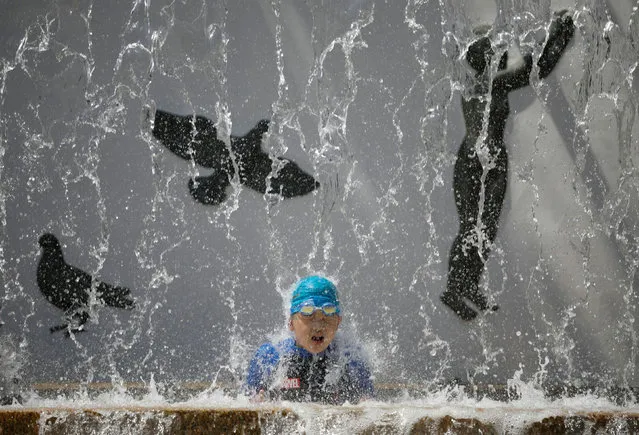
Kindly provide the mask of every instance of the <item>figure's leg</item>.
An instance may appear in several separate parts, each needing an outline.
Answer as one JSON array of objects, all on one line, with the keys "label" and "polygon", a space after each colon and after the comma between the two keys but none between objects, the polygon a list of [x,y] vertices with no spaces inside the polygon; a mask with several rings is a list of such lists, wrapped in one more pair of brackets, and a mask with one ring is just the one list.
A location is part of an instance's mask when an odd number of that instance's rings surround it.
[{"label": "figure's leg", "polygon": [[498,231],[498,226],[506,190],[507,182],[507,154],[504,145],[491,149],[495,163],[495,167],[489,171],[485,179],[484,192],[484,206],[482,214],[482,223],[484,240],[476,246],[477,250],[477,258],[479,262],[475,264],[477,276],[476,286],[467,286],[465,296],[481,309],[484,310],[490,309],[497,310],[498,306],[489,306],[486,296],[480,292],[479,285],[479,279],[484,268],[484,264],[490,252]]},{"label": "figure's leg", "polygon": [[479,201],[480,183],[482,171],[481,165],[477,156],[473,151],[474,143],[467,138],[460,148],[454,170],[454,189],[455,199],[460,221],[459,232],[454,241],[449,256],[447,288],[441,297],[442,301],[464,320],[472,320],[477,314],[462,299],[468,293],[474,293],[471,289],[477,287],[483,266],[479,257],[474,236]]},{"label": "figure's leg", "polygon": [[467,248],[467,253],[464,258],[464,268],[462,277],[460,284],[460,294],[467,298],[478,308],[483,311],[489,308],[487,299],[480,291],[479,282],[483,273],[485,264],[484,257],[480,256],[480,250],[476,244]]},{"label": "figure's leg", "polygon": [[440,299],[460,316],[463,320],[471,320],[478,314],[464,302],[464,298],[469,294],[475,294],[481,271],[481,261],[478,255],[476,247],[474,247],[467,242],[469,235],[469,231],[460,231],[453,243],[449,257],[449,265],[447,285],[447,289]]},{"label": "figure's leg", "polygon": [[477,316],[477,312],[471,308],[464,302],[462,297],[457,293],[447,290],[440,296],[440,300],[451,309],[463,320],[467,321],[472,320]]},{"label": "figure's leg", "polygon": [[508,162],[506,150],[503,146],[493,153],[495,161],[495,166],[487,175],[485,183],[485,192],[484,209],[482,215],[482,220],[485,226],[487,236],[491,243],[495,240],[498,229],[499,222],[507,185]]}]

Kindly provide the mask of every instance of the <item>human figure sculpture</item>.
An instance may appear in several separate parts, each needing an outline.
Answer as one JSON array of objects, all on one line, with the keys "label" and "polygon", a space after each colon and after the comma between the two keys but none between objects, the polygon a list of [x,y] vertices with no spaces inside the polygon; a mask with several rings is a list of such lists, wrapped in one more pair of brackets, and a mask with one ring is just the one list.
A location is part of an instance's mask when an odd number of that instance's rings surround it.
[{"label": "human figure sculpture", "polygon": [[[500,58],[497,74],[492,78],[490,64],[494,53],[489,36],[483,35],[468,47],[466,59],[475,72],[475,83],[471,97],[462,97],[462,109],[466,127],[466,135],[459,149],[454,169],[454,196],[460,220],[459,232],[452,245],[449,256],[447,287],[440,299],[464,320],[473,320],[478,313],[465,302],[466,298],[481,311],[496,310],[499,306],[491,306],[479,287],[480,278],[497,233],[499,220],[507,184],[508,158],[504,138],[505,126],[510,112],[508,94],[512,91],[529,85],[533,64],[532,54],[525,54],[523,65],[508,69],[508,52]],[[574,24],[571,16],[565,10],[555,14],[549,30],[548,40],[537,63],[540,79],[546,78],[557,64],[574,34]],[[487,117],[485,105],[489,105]]]}]

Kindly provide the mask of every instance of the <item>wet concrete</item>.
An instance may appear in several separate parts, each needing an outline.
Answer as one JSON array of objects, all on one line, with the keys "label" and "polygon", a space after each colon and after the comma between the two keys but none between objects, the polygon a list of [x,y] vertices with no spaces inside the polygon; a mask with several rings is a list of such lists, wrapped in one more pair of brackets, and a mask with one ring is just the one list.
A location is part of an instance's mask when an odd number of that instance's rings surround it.
[{"label": "wet concrete", "polygon": [[304,411],[273,407],[232,409],[218,408],[181,408],[177,407],[155,408],[103,408],[81,409],[60,408],[18,409],[14,407],[0,410],[0,434],[99,434],[103,433],[182,434],[244,433],[248,434],[305,433],[393,434],[397,433],[426,434],[577,434],[587,433],[625,434],[639,433],[639,412],[595,412],[545,416],[548,411],[538,410],[539,420],[529,418],[536,412],[502,410],[497,418],[490,410],[476,409],[477,417],[441,415],[441,410],[424,408],[421,412],[416,408],[402,415],[401,408],[393,411],[362,407],[321,407],[312,405]]}]

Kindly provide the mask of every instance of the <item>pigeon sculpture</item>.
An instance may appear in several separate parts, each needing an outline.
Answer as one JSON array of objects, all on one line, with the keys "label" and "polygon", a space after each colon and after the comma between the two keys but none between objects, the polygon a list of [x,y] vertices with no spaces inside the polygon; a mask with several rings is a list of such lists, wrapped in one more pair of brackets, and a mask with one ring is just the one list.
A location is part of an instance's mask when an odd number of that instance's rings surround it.
[{"label": "pigeon sculpture", "polygon": [[96,302],[115,308],[130,309],[134,307],[134,301],[130,295],[130,290],[126,288],[113,286],[96,280],[89,274],[65,262],[60,244],[57,238],[52,234],[47,233],[40,237],[39,242],[42,252],[37,271],[37,282],[41,292],[50,303],[64,311],[67,323],[50,328],[51,332],[68,329],[67,333],[84,331],[84,325],[90,318],[89,310],[90,292],[94,289]]},{"label": "pigeon sculpture", "polygon": [[304,171],[293,161],[279,157],[276,158],[278,164],[274,166],[274,161],[261,147],[262,137],[268,130],[270,121],[260,120],[255,127],[242,137],[231,136],[230,147],[217,137],[217,130],[212,121],[202,116],[182,116],[156,109],[152,133],[154,137],[173,153],[186,160],[191,160],[196,164],[206,168],[213,169],[213,173],[207,176],[200,176],[190,179],[188,185],[191,194],[198,202],[209,205],[217,205],[223,202],[227,196],[226,190],[237,169],[240,183],[260,193],[278,194],[286,199],[307,194],[319,187],[319,183],[310,175]]}]

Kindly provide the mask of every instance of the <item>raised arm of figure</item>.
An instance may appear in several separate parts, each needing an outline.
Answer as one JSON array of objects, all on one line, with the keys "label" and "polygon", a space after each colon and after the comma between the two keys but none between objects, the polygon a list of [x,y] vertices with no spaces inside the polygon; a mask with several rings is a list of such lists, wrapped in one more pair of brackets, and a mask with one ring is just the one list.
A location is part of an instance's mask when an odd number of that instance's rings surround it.
[{"label": "raised arm of figure", "polygon": [[539,75],[541,79],[547,77],[555,67],[573,36],[575,28],[573,20],[566,10],[555,13],[555,18],[551,24],[549,31],[549,37],[542,54],[538,62],[539,70]]},{"label": "raised arm of figure", "polygon": [[[573,36],[575,27],[571,16],[567,14],[567,10],[565,10],[555,13],[555,18],[550,27],[548,40],[537,64],[539,68],[539,76],[542,80],[547,77],[555,67]],[[533,62],[532,54],[528,53],[523,56],[523,64],[513,69],[507,69],[496,76],[493,83],[494,89],[508,92],[529,85]]]}]

